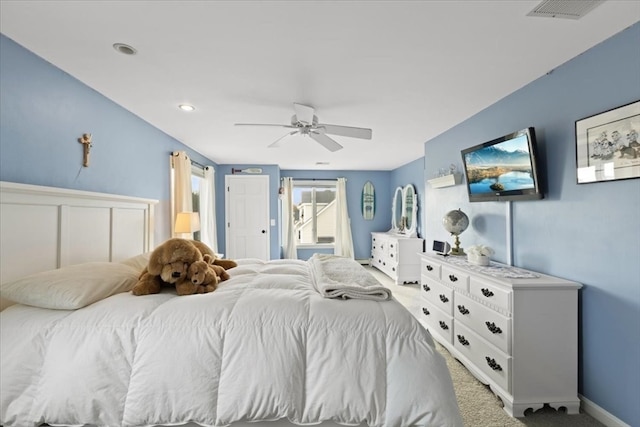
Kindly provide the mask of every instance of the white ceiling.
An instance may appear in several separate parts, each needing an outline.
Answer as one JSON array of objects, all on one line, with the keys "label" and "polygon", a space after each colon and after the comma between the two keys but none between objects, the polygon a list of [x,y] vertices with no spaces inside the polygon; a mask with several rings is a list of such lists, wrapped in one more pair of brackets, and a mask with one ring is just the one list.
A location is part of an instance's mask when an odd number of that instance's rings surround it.
[{"label": "white ceiling", "polygon": [[[217,163],[222,164],[277,164],[284,169],[391,170],[423,156],[424,143],[618,32],[640,20],[640,2],[608,0],[580,20],[526,17],[539,0],[397,1],[41,1],[0,1],[0,32],[9,37],[153,125]],[[345,148],[332,154],[310,139],[294,135],[280,148],[266,148],[289,129],[234,127],[235,122],[289,124],[295,102],[313,106],[321,123],[373,128],[372,141],[334,136]],[[111,47],[120,41],[138,49],[136,56],[123,56]],[[176,108],[179,103],[193,103],[197,111],[188,114]],[[315,162],[329,162],[329,166],[317,166]]]}]

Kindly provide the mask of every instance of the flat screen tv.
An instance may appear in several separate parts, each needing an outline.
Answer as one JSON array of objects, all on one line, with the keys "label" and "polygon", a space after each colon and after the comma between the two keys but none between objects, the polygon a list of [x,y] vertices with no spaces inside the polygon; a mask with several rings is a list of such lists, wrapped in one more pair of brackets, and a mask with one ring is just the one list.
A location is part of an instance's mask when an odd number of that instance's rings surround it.
[{"label": "flat screen tv", "polygon": [[522,200],[534,200],[543,198],[538,171],[538,162],[534,127],[530,127],[478,145],[462,150],[463,167],[465,174],[467,188],[470,202]]}]

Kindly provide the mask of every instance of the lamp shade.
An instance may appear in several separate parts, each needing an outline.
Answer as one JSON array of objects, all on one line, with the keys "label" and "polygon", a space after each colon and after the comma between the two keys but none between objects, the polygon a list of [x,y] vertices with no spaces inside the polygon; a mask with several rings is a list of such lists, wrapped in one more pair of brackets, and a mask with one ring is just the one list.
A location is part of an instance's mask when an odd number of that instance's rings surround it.
[{"label": "lamp shade", "polygon": [[200,225],[199,214],[196,212],[181,212],[176,215],[175,228],[175,233],[191,233],[200,230]]}]

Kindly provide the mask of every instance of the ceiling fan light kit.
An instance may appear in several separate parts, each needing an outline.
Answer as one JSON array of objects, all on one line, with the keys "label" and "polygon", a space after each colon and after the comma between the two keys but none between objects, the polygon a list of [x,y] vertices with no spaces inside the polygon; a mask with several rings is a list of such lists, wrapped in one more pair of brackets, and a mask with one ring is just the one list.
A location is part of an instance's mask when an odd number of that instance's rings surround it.
[{"label": "ceiling fan light kit", "polygon": [[308,136],[328,150],[333,152],[341,149],[344,147],[326,134],[369,140],[372,138],[372,130],[367,128],[352,127],[319,123],[318,118],[313,107],[297,103],[293,103],[295,114],[292,116],[290,125],[269,124],[235,123],[236,126],[275,126],[289,129],[293,129],[269,145],[269,147],[279,147],[286,138],[298,134],[304,136]]}]

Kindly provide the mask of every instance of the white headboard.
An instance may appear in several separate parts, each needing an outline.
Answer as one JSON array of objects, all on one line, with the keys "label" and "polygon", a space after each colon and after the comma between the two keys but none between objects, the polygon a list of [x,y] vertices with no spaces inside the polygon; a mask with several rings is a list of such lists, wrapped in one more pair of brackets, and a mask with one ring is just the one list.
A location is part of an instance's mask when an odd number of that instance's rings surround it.
[{"label": "white headboard", "polygon": [[[154,205],[159,201],[133,197],[0,181],[0,281],[5,282],[25,275],[85,262],[98,261],[119,261],[153,249]],[[1,309],[5,306],[2,300]]]}]

